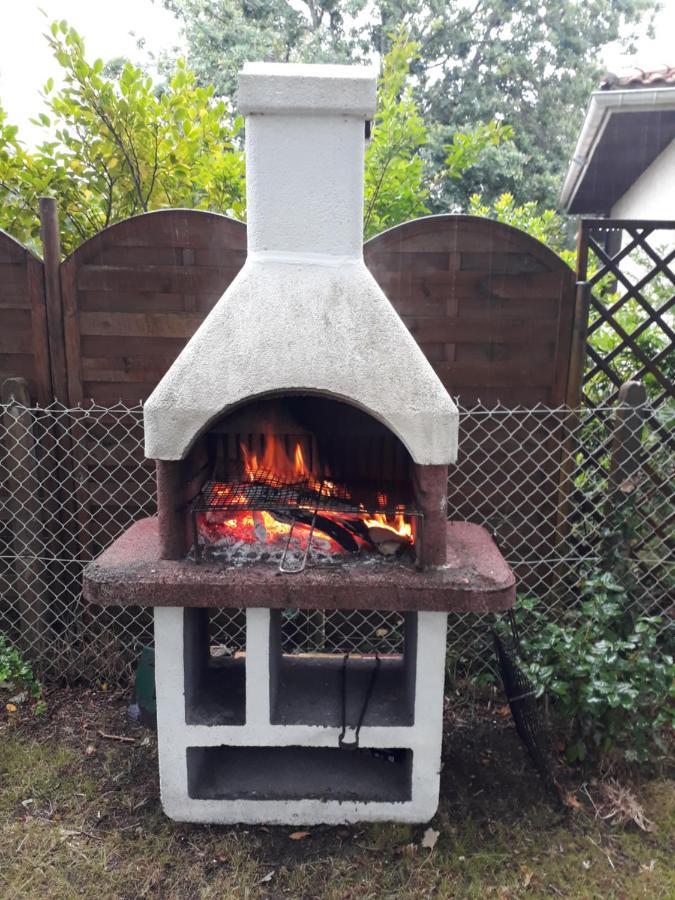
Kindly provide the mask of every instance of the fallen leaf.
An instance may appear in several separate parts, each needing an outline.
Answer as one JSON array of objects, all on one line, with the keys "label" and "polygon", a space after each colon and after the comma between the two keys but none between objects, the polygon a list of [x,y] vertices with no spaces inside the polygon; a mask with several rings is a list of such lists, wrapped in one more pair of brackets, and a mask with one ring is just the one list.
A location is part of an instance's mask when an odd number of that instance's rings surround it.
[{"label": "fallen leaf", "polygon": [[297,831],[289,834],[289,839],[296,841],[302,840],[310,836],[311,832],[307,831]]},{"label": "fallen leaf", "polygon": [[430,827],[426,829],[422,838],[421,845],[423,848],[432,850],[436,845],[440,832]]},{"label": "fallen leaf", "polygon": [[15,713],[17,710],[17,706],[13,703],[7,703],[6,706],[6,711],[9,713]]},{"label": "fallen leaf", "polygon": [[509,704],[504,704],[495,708],[495,714],[500,717],[504,718],[511,715],[511,709]]},{"label": "fallen leaf", "polygon": [[563,793],[562,798],[564,804],[570,808],[578,810],[582,808],[582,805],[575,795],[571,793]]},{"label": "fallen leaf", "polygon": [[275,873],[273,869],[272,871],[268,872],[266,875],[261,878],[259,883],[267,883],[271,882],[273,878]]}]

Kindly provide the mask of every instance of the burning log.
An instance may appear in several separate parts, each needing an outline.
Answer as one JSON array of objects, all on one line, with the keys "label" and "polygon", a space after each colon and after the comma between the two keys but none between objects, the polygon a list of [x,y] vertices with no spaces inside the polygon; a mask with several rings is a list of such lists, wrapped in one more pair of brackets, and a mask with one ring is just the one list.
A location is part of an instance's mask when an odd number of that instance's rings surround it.
[{"label": "burning log", "polygon": [[265,543],[267,540],[267,530],[265,524],[264,518],[261,511],[253,511],[254,531],[256,539],[261,543]]},{"label": "burning log", "polygon": [[315,515],[312,511],[294,510],[286,513],[273,512],[274,517],[281,521],[293,520],[311,527],[312,521],[315,517],[314,529],[331,538],[345,550],[352,553],[358,553],[359,545],[350,532],[341,522],[318,513]]},{"label": "burning log", "polygon": [[365,518],[365,523],[368,533],[368,538],[382,555],[389,556],[402,552],[404,548],[411,545],[413,540],[411,525],[406,522],[403,515],[396,515],[394,525],[389,524],[383,514],[376,514],[373,519]]},{"label": "burning log", "polygon": [[409,546],[411,542],[410,536],[402,534],[389,526],[378,524],[368,526],[367,530],[369,539],[380,553],[385,556],[391,556],[400,552],[405,547]]}]

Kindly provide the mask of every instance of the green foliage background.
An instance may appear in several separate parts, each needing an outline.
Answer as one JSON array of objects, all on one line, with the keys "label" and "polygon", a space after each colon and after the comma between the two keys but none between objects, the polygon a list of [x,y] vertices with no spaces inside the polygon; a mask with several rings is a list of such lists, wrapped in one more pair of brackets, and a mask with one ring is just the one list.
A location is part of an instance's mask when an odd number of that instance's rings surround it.
[{"label": "green foliage background", "polygon": [[[435,182],[427,204],[433,212],[466,210],[470,195],[481,192],[491,204],[504,192],[512,193],[517,205],[534,200],[544,207],[554,207],[590,93],[600,81],[602,49],[617,40],[629,49],[636,34],[647,29],[659,5],[647,0],[398,0],[228,0],[163,0],[165,6],[179,16],[188,46],[188,61],[201,83],[215,85],[218,96],[233,97],[237,70],[246,59],[317,62],[364,62],[387,53],[401,27],[419,47],[412,69],[413,94],[427,127],[429,140],[424,154],[428,182]],[[446,147],[457,132],[471,132],[479,123],[495,119],[515,127],[514,141],[492,146],[461,180],[433,180],[444,161]]]}]

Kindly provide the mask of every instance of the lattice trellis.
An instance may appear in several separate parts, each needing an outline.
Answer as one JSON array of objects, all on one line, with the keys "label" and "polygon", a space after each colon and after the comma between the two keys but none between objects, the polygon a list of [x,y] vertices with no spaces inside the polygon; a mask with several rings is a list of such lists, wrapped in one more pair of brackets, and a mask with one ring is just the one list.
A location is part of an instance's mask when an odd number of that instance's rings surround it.
[{"label": "lattice trellis", "polygon": [[590,426],[587,440],[582,447],[585,471],[595,471],[607,455],[607,415],[601,408],[615,402],[622,384],[630,379],[644,383],[649,403],[646,418],[648,433],[645,442],[644,472],[649,484],[642,493],[638,511],[643,527],[636,544],[637,554],[657,544],[669,553],[675,552],[673,533],[675,511],[672,506],[666,511],[656,499],[669,495],[672,505],[672,456],[675,444],[675,222],[660,221],[588,219],[580,223],[578,280],[586,283],[589,308],[586,368],[583,379],[582,402],[595,413],[597,435]]},{"label": "lattice trellis", "polygon": [[675,361],[672,356],[675,343],[675,222],[656,222],[615,220],[581,220],[578,280],[587,283],[589,306],[587,365],[583,380],[583,399],[586,406],[607,405],[615,400],[621,384],[630,379],[645,382],[651,404],[655,410],[675,398]]}]

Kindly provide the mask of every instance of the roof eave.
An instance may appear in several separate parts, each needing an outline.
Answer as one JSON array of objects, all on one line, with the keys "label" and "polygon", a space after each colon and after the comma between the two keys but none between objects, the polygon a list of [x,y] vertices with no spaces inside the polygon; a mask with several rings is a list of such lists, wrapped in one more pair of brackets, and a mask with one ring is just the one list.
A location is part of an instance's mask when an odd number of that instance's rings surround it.
[{"label": "roof eave", "polygon": [[560,202],[563,209],[569,210],[572,204],[611,115],[619,110],[623,112],[640,111],[650,108],[657,110],[675,109],[675,86],[654,88],[599,91],[593,92],[572,158],[562,187]]}]

